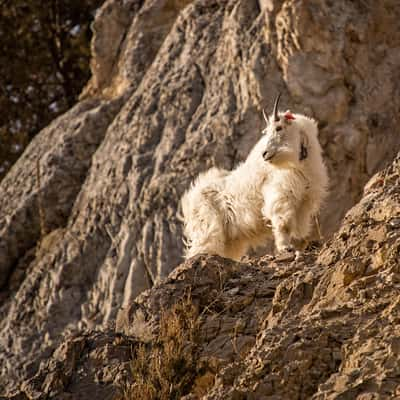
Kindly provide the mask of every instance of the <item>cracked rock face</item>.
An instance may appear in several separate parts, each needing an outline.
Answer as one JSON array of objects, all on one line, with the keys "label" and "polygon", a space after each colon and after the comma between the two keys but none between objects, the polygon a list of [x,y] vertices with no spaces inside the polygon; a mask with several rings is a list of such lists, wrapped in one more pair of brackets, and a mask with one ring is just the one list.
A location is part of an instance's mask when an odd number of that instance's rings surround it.
[{"label": "cracked rock face", "polygon": [[[129,310],[138,294],[167,276],[182,260],[183,246],[178,204],[181,195],[198,173],[214,164],[229,169],[244,159],[264,128],[261,108],[271,109],[276,92],[283,92],[281,106],[316,117],[320,126],[320,137],[331,179],[331,194],[321,218],[324,233],[329,238],[337,229],[347,210],[361,198],[365,184],[373,174],[391,162],[400,148],[399,122],[400,34],[398,27],[400,8],[397,0],[352,2],[344,1],[168,0],[107,0],[98,13],[94,25],[92,78],[81,95],[82,100],[38,135],[0,185],[0,394],[18,391],[21,383],[38,373],[40,363],[48,359],[66,335],[85,329],[113,329],[119,308]],[[248,268],[257,280],[274,282],[271,287],[254,288],[254,313],[262,312],[270,316],[264,322],[273,332],[298,331],[303,340],[271,343],[273,336],[258,334],[253,322],[244,321],[242,348],[260,349],[266,361],[279,354],[278,371],[285,361],[284,348],[294,343],[291,356],[301,372],[285,380],[273,369],[263,369],[259,393],[278,387],[301,396],[317,395],[316,388],[330,395],[356,389],[360,378],[351,372],[367,350],[383,342],[382,358],[397,348],[381,328],[379,341],[366,327],[348,348],[327,333],[345,330],[347,321],[354,322],[363,305],[330,313],[331,301],[349,305],[353,295],[347,289],[359,281],[368,286],[392,253],[399,211],[391,201],[389,175],[370,182],[362,201],[346,218],[367,213],[373,219],[353,221],[354,227],[347,220],[331,242],[327,242],[316,261],[304,261],[304,266],[262,267],[262,260],[239,264],[208,260],[219,264],[242,280]],[[250,392],[252,358],[240,365],[243,372],[235,381],[235,391]],[[383,372],[370,391],[389,385],[396,368],[386,377]],[[322,346],[331,349],[331,356],[321,352],[316,360],[305,350],[310,346],[315,349]],[[321,310],[321,331],[315,323],[296,328],[305,315],[311,322]],[[210,352],[218,345],[218,328],[211,323]],[[379,285],[370,291],[358,288],[353,300],[362,292],[370,304]],[[209,390],[217,396],[228,395],[227,383]],[[313,362],[327,364],[320,377],[313,376]],[[232,361],[232,351],[227,344],[224,360]],[[377,311],[383,306],[385,291],[377,299]],[[366,376],[369,366],[361,366],[359,376]],[[243,280],[239,290],[253,291]],[[374,193],[384,202],[379,209]],[[119,313],[118,322],[131,317]],[[302,373],[308,384],[299,384]],[[387,300],[395,313],[397,305]],[[319,290],[321,294],[317,303],[314,297]]]},{"label": "cracked rock face", "polygon": [[162,314],[184,298],[189,299],[198,312],[199,328],[197,361],[203,366],[185,399],[352,399],[393,399],[400,396],[400,349],[399,345],[400,315],[400,225],[397,217],[400,213],[400,153],[393,164],[370,181],[361,201],[348,212],[340,229],[322,248],[307,252],[300,258],[290,262],[271,257],[251,258],[239,263],[216,256],[197,256],[179,266],[160,284],[145,292],[118,313],[115,331],[97,332],[83,332],[67,338],[33,378],[25,382],[15,398],[43,398],[60,399],[89,397],[89,392],[110,399],[120,395],[133,381],[129,366],[139,342],[151,343],[157,335]]}]

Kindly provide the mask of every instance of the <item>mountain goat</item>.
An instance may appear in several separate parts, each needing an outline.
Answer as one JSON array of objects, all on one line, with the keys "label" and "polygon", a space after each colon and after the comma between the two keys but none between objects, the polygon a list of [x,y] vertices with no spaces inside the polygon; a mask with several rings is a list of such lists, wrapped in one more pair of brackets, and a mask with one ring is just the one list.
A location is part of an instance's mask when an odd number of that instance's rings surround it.
[{"label": "mountain goat", "polygon": [[250,249],[265,244],[266,240],[273,237],[278,252],[296,250],[310,233],[312,219],[316,216],[327,193],[328,181],[327,171],[322,158],[322,150],[318,140],[318,130],[316,122],[312,119],[300,114],[293,114],[289,111],[278,113],[280,94],[276,98],[272,115],[268,118],[264,115],[267,125],[260,140],[256,143],[245,161],[231,171],[218,168],[212,168],[198,176],[191,186],[184,194],[181,201],[187,249],[186,254],[187,258],[200,253],[216,254],[238,260]]}]

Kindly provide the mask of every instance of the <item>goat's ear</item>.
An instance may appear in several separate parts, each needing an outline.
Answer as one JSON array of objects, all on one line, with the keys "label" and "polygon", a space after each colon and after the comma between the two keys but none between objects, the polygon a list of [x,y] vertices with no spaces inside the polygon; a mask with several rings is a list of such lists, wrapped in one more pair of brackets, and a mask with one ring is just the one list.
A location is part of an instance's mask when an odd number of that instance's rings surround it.
[{"label": "goat's ear", "polygon": [[307,159],[308,155],[308,147],[309,143],[308,138],[305,132],[304,131],[300,131],[300,142],[299,157],[299,161],[303,161],[303,160]]}]

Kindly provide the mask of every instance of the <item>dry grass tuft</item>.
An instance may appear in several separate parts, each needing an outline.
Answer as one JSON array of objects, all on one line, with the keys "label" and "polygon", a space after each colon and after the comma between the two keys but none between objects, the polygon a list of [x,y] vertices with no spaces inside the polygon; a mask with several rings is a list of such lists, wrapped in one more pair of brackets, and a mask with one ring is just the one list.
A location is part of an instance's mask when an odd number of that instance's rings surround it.
[{"label": "dry grass tuft", "polygon": [[198,365],[199,351],[199,333],[200,327],[198,311],[192,303],[189,295],[186,298],[169,309],[161,313],[159,332],[155,340],[149,344],[142,344],[137,347],[131,366],[133,382],[125,393],[125,400],[141,399],[152,400],[171,400],[178,399],[189,393],[197,376],[202,373]]}]

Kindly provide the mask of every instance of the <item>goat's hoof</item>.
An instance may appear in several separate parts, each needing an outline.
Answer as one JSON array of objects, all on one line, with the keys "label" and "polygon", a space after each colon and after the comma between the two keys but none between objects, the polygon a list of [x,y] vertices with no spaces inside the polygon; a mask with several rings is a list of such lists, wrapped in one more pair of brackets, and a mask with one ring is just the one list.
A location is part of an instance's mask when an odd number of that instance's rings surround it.
[{"label": "goat's hoof", "polygon": [[289,245],[290,246],[286,246],[283,248],[283,252],[288,253],[293,253],[295,252],[295,248],[293,246]]},{"label": "goat's hoof", "polygon": [[282,262],[293,261],[295,258],[295,249],[291,246],[287,246],[280,250],[276,258],[277,263],[278,262]]},{"label": "goat's hoof", "polygon": [[295,253],[295,259],[298,260],[302,258],[303,254],[303,252],[299,250],[296,250]]}]

